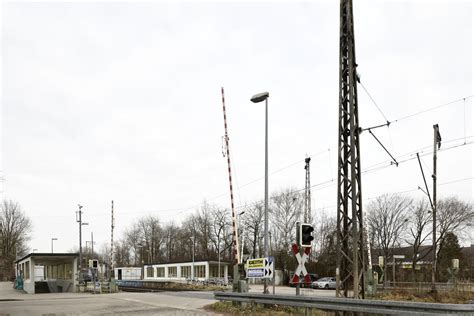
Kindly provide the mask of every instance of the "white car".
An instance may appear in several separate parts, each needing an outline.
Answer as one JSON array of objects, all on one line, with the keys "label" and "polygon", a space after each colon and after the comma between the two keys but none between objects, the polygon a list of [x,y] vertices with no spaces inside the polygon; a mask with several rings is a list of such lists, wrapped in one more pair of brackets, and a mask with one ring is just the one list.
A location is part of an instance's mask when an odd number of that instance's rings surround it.
[{"label": "white car", "polygon": [[312,288],[319,289],[335,289],[336,287],[336,278],[330,277],[326,277],[317,280],[312,283]]}]

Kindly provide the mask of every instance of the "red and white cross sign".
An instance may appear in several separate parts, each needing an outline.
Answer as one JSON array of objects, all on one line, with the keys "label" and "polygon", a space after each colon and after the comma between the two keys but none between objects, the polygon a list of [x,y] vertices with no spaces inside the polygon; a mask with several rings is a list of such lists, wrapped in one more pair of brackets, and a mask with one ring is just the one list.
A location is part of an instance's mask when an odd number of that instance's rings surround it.
[{"label": "red and white cross sign", "polygon": [[307,262],[309,254],[312,248],[308,247],[304,247],[304,252],[301,256],[299,248],[297,244],[293,244],[292,246],[292,250],[298,262],[298,266],[293,277],[292,282],[293,283],[299,283],[300,281],[300,275],[302,274],[304,278],[303,284],[304,283],[311,283],[311,279],[305,267],[305,263]]}]

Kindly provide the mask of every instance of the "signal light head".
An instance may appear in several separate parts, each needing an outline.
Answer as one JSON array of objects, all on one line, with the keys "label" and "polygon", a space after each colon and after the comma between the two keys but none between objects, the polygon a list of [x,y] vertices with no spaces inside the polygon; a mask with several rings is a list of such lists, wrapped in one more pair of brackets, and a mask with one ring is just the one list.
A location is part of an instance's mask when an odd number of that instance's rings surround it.
[{"label": "signal light head", "polygon": [[299,243],[301,247],[311,247],[311,244],[314,239],[313,235],[312,237],[312,231],[313,233],[314,229],[312,225],[307,223],[302,223],[300,224]]}]

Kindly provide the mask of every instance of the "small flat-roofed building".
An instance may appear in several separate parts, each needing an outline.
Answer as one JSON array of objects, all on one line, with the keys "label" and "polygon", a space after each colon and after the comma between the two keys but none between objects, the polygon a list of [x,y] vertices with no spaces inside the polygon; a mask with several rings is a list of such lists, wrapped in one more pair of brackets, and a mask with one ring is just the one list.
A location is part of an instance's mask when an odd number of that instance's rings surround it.
[{"label": "small flat-roofed building", "polygon": [[142,268],[140,267],[119,267],[114,269],[115,277],[118,280],[140,280],[142,277]]},{"label": "small flat-roofed building", "polygon": [[[180,262],[144,265],[144,280],[173,281],[184,281],[192,279],[199,281],[206,281],[217,278],[227,280],[228,278],[228,271],[230,263],[226,262],[210,261],[198,261],[194,262]],[[194,273],[191,272],[194,266]],[[220,277],[219,274],[219,269],[220,271]]]},{"label": "small flat-roofed building", "polygon": [[[21,276],[23,280],[23,288],[28,294],[43,293],[68,292],[76,292],[77,282],[79,253],[31,253],[15,261],[15,272],[17,276]],[[42,267],[42,278],[36,275],[40,266]]]}]

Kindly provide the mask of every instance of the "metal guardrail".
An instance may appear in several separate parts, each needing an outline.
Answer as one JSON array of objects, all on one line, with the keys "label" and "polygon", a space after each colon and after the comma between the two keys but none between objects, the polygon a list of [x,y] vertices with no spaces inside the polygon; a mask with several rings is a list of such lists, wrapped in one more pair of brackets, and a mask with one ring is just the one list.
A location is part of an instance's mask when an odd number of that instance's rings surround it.
[{"label": "metal guardrail", "polygon": [[474,304],[452,304],[430,303],[399,301],[366,300],[345,298],[317,297],[276,295],[269,294],[250,293],[214,292],[215,300],[263,304],[280,305],[298,307],[313,308],[321,310],[334,311],[360,312],[370,314],[399,315],[453,315],[474,315]]}]

